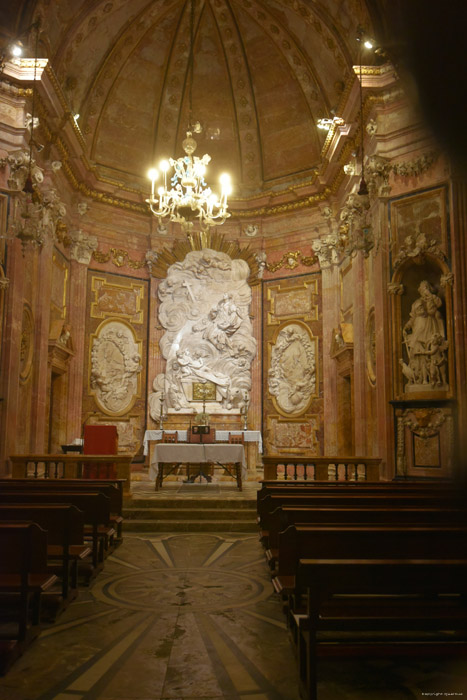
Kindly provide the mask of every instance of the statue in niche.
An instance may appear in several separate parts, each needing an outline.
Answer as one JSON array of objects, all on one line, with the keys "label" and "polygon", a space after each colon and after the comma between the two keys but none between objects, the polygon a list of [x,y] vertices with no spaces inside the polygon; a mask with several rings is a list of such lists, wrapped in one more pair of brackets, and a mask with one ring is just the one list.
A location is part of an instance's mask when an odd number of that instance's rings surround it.
[{"label": "statue in niche", "polygon": [[217,400],[210,402],[209,413],[238,411],[246,393],[251,389],[251,363],[256,354],[256,341],[253,336],[249,312],[251,301],[251,289],[247,282],[250,272],[248,264],[243,259],[233,259],[226,253],[209,249],[188,252],[184,260],[175,263],[169,267],[166,279],[159,284],[158,294],[160,302],[158,320],[165,331],[160,341],[161,354],[166,361],[165,372],[159,375],[153,385],[154,390],[149,397],[151,418],[158,420],[156,413],[160,392],[164,393],[168,411],[196,413],[199,408],[190,388],[193,382],[213,382],[216,386]]},{"label": "statue in niche", "polygon": [[409,315],[409,319],[403,327],[403,341],[405,345],[408,358],[408,364],[401,360],[400,362],[403,374],[408,380],[407,390],[433,389],[446,388],[447,382],[446,370],[448,342],[445,336],[444,322],[440,309],[442,302],[439,296],[435,294],[432,286],[427,280],[423,280],[418,287],[419,296],[413,303]]}]

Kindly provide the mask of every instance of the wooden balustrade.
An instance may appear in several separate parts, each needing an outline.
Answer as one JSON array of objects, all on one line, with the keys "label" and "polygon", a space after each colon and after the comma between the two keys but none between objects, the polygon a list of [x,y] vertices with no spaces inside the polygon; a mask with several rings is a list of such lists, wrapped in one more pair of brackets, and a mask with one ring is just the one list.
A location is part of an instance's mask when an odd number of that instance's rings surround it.
[{"label": "wooden balustrade", "polygon": [[100,464],[104,470],[110,462],[115,465],[117,479],[124,479],[122,491],[126,494],[130,492],[132,454],[102,455],[85,455],[78,453],[76,454],[36,454],[14,455],[9,457],[12,467],[12,478],[43,478],[47,479],[74,478],[83,478],[83,468],[87,463],[95,466],[98,473]]},{"label": "wooden balustrade", "polygon": [[[284,466],[284,475],[280,480],[288,481],[301,480],[309,480],[326,481],[330,480],[361,481],[380,481],[380,472],[381,458],[374,458],[358,456],[329,456],[317,457],[289,456],[279,455],[277,456],[263,456],[264,474],[264,480],[278,480],[278,466]],[[299,467],[303,467],[303,475],[298,475]]]}]

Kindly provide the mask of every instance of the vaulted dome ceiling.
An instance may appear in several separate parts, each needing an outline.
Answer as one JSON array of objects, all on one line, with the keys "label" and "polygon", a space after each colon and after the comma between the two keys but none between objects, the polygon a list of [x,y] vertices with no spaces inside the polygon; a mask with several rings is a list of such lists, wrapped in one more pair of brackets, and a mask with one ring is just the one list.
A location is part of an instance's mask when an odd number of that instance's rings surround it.
[{"label": "vaulted dome ceiling", "polygon": [[[222,171],[229,171],[234,179],[236,196],[247,197],[264,191],[285,189],[290,183],[307,182],[318,165],[326,133],[316,127],[317,119],[334,115],[358,57],[357,26],[370,30],[370,21],[364,3],[359,0],[194,0],[194,63],[192,91],[193,120],[201,123],[197,155],[207,152],[213,157],[209,172],[212,181]],[[42,17],[41,54],[47,54],[72,111],[80,115],[78,123],[84,138],[86,158],[99,177],[120,183],[123,188],[146,188],[146,170],[163,157],[182,155],[181,145],[189,120],[189,96],[190,0],[43,0],[22,4],[23,22],[39,13]]]}]

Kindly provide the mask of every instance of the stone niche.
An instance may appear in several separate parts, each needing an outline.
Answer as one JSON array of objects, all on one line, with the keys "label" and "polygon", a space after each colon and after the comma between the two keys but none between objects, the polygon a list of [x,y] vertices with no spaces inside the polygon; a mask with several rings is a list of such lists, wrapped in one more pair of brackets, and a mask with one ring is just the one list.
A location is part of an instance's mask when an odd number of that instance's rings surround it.
[{"label": "stone niche", "polygon": [[451,281],[452,276],[444,264],[427,256],[421,264],[408,263],[402,266],[399,274],[393,284],[393,323],[395,394],[396,399],[414,400],[425,399],[434,400],[452,398],[454,393],[453,380],[452,304]]},{"label": "stone niche", "polygon": [[243,259],[232,259],[226,253],[208,249],[189,252],[183,261],[177,262],[169,267],[166,278],[160,283],[158,291],[159,301],[158,321],[165,331],[160,341],[161,354],[166,361],[165,372],[158,374],[153,381],[153,392],[149,395],[150,415],[157,422],[162,413],[179,415],[200,413],[203,409],[203,397],[207,414],[238,414],[249,401],[251,386],[251,364],[256,354],[257,348],[250,319],[251,290],[248,281],[251,269]]}]

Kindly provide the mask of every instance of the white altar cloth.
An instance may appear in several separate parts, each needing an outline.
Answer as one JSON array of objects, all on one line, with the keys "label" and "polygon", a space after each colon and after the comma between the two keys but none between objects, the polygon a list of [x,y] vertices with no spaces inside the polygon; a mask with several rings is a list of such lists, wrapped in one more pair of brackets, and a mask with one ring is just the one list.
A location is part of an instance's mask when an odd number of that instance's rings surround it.
[{"label": "white altar cloth", "polygon": [[[263,449],[261,431],[243,430],[235,430],[229,431],[216,429],[215,432],[216,442],[228,442],[229,433],[236,435],[242,434],[245,442],[258,442],[258,450],[261,455]],[[163,439],[164,430],[158,429],[154,430],[149,430],[145,431],[143,442],[143,454],[148,456],[149,450],[149,442],[154,441],[159,441]],[[168,430],[169,433],[177,432],[179,442],[188,442],[187,430]],[[216,443],[207,443],[211,445]]]},{"label": "white altar cloth", "polygon": [[159,462],[164,463],[195,463],[199,464],[213,462],[217,462],[221,464],[227,464],[242,463],[242,479],[246,479],[247,471],[247,467],[243,445],[225,443],[221,444],[210,443],[204,444],[189,443],[185,444],[175,443],[161,443],[155,445],[149,470],[149,478],[155,480],[159,472]]}]

